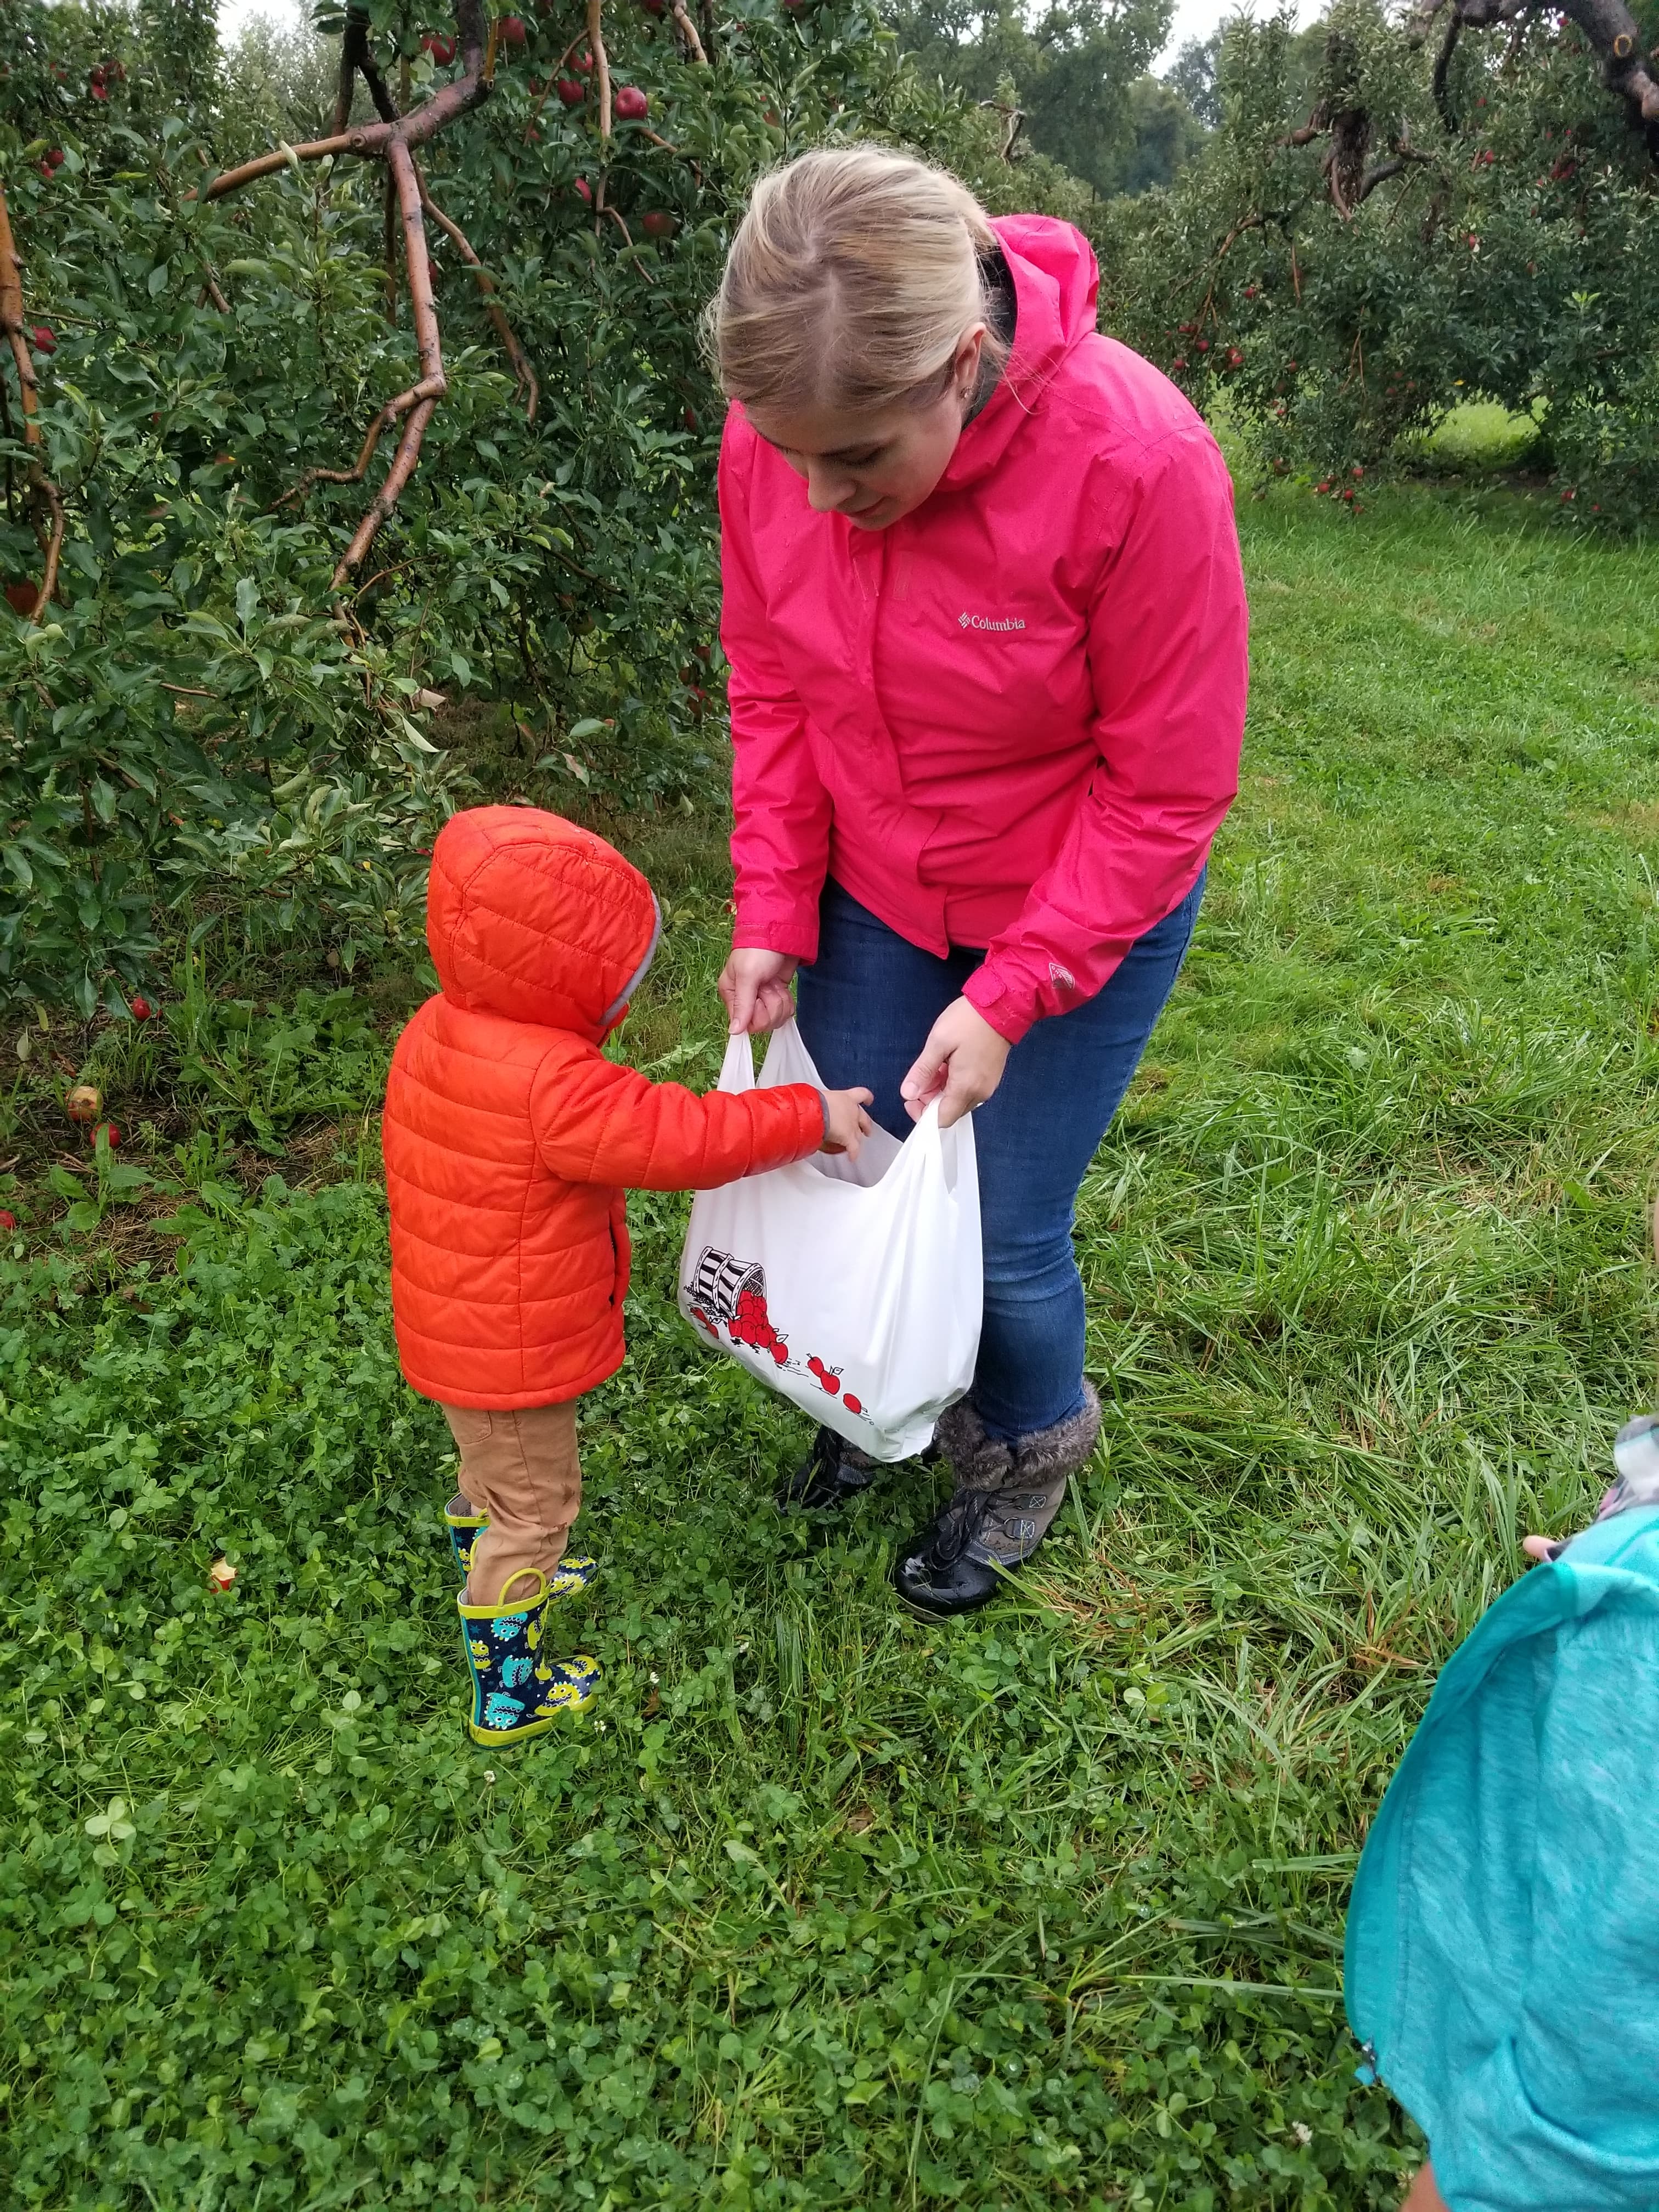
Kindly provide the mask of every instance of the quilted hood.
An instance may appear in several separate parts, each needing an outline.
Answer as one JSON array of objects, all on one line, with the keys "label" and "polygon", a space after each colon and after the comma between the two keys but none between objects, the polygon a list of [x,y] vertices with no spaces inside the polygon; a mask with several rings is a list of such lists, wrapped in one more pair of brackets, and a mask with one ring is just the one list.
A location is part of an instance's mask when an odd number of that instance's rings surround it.
[{"label": "quilted hood", "polygon": [[428,941],[444,996],[458,1007],[599,1039],[621,1019],[654,953],[660,921],[656,901],[645,877],[605,840],[555,814],[518,805],[470,809],[451,817],[434,842],[428,896]]}]

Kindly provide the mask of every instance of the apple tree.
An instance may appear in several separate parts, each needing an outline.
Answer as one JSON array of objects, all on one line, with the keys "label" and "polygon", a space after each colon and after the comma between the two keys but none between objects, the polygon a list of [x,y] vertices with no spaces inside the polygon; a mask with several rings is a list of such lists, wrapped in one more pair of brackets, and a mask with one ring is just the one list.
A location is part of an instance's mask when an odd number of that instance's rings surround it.
[{"label": "apple tree", "polygon": [[1299,33],[1289,17],[1233,22],[1220,56],[1221,127],[1172,192],[1113,209],[1101,239],[1115,325],[1206,405],[1219,393],[1259,432],[1264,459],[1279,474],[1306,469],[1328,496],[1363,507],[1364,481],[1459,400],[1484,394],[1536,416],[1565,512],[1587,520],[1635,525],[1659,506],[1659,294],[1650,276],[1659,240],[1659,91],[1643,33],[1619,0],[1575,0],[1568,11],[1469,0],[1404,19],[1369,0],[1340,0],[1322,24]]}]

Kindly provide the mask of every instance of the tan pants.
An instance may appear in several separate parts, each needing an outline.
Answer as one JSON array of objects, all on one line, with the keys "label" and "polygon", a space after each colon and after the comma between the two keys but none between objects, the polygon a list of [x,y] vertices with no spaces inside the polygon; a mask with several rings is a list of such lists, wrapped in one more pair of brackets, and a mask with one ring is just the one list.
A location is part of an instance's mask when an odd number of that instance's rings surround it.
[{"label": "tan pants", "polygon": [[[475,1541],[466,1602],[482,1605],[499,1604],[517,1577],[536,1568],[550,1577],[566,1549],[569,1529],[581,1504],[576,1405],[574,1401],[503,1413],[443,1407],[461,1458],[459,1490],[489,1522]],[[527,1597],[532,1584],[514,1595]]]}]

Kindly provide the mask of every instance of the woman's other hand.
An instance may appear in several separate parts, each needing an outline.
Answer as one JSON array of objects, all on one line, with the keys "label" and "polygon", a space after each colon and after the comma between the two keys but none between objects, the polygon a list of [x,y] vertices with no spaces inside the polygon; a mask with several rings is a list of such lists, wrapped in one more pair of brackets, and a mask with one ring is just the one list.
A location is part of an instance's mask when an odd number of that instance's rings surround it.
[{"label": "woman's other hand", "polygon": [[983,1018],[967,999],[960,996],[936,1020],[921,1052],[901,1085],[901,1094],[913,1119],[918,1120],[935,1098],[940,1102],[940,1126],[946,1128],[990,1097],[1000,1082],[1011,1046]]},{"label": "woman's other hand", "polygon": [[763,949],[734,946],[718,981],[718,990],[729,1014],[729,1035],[766,1033],[782,1026],[793,1018],[794,1011],[790,986],[799,963],[795,957]]}]

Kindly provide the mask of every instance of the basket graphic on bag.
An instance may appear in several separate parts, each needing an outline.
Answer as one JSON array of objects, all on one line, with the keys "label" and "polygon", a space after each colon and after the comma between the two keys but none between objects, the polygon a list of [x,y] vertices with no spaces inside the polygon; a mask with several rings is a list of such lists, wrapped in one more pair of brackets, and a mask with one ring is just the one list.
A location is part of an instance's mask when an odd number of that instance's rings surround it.
[{"label": "basket graphic on bag", "polygon": [[703,1248],[687,1287],[690,1311],[694,1318],[701,1318],[716,1340],[723,1323],[732,1344],[769,1356],[780,1369],[789,1364],[789,1346],[773,1322],[769,1312],[764,1267],[711,1247]]},{"label": "basket graphic on bag", "polygon": [[696,1304],[715,1322],[729,1323],[735,1318],[744,1291],[763,1302],[767,1294],[764,1268],[757,1263],[744,1261],[712,1247],[704,1247],[687,1286]]}]

